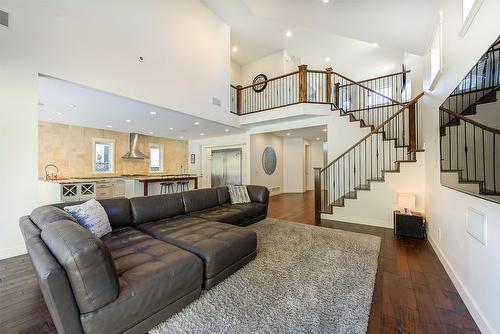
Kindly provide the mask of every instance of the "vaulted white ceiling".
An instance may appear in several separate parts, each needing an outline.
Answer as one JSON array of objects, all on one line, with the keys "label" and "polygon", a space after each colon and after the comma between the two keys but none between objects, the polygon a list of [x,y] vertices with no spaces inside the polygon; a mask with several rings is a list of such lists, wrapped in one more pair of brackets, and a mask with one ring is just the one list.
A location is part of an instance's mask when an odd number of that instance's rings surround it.
[{"label": "vaulted white ceiling", "polygon": [[[319,34],[333,34],[371,43],[376,43],[382,47],[423,55],[436,24],[441,0],[330,0],[327,4],[320,0],[203,0],[207,6],[231,26],[232,44],[238,46],[238,52],[232,54],[232,58],[238,63],[243,64],[281,49],[286,49],[295,44]],[[291,38],[284,37],[287,30],[293,33]]]}]

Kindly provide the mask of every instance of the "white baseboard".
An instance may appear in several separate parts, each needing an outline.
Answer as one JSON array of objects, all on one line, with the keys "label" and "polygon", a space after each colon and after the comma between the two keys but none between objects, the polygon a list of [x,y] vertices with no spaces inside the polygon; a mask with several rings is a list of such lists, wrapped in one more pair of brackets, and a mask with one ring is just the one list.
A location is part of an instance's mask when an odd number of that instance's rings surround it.
[{"label": "white baseboard", "polygon": [[322,219],[329,220],[344,222],[365,225],[374,226],[386,228],[393,228],[392,222],[388,222],[384,220],[381,220],[372,218],[360,217],[346,216],[335,214],[336,213],[330,214],[326,214],[324,213],[320,215]]},{"label": "white baseboard", "polygon": [[27,253],[26,249],[24,245],[20,245],[15,247],[7,248],[0,249],[0,260],[16,256],[25,254]]},{"label": "white baseboard", "polygon": [[481,310],[451,265],[439,246],[434,240],[432,235],[428,234],[428,239],[431,245],[444,267],[447,273],[465,304],[470,313],[480,330],[484,334],[494,334],[496,333],[487,320],[484,316]]}]

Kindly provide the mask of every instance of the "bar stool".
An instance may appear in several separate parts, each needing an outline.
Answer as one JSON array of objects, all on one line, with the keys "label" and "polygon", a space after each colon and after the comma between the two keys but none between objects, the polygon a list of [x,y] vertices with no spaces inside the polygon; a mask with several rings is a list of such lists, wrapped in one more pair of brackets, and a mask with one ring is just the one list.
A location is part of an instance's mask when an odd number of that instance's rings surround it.
[{"label": "bar stool", "polygon": [[[177,192],[179,192],[179,187],[180,189],[180,191],[185,191],[189,190],[189,186],[190,180],[186,179],[187,180],[182,180],[177,181]],[[187,177],[187,175],[186,174],[182,174],[181,177]]]},{"label": "bar stool", "polygon": [[[175,183],[174,181],[167,181],[159,183],[161,187],[160,190],[160,194],[171,193],[175,192],[174,191],[174,187]],[[167,180],[168,178],[170,176],[167,176]]]}]

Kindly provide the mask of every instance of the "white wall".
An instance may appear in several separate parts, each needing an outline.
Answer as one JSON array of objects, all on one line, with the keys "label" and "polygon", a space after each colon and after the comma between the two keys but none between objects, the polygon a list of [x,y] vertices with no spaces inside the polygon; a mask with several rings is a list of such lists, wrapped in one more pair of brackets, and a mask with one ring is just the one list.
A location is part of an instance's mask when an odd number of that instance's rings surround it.
[{"label": "white wall", "polygon": [[305,141],[301,138],[283,138],[283,163],[284,167],[283,174],[283,192],[288,193],[300,193],[305,191],[304,186],[304,149]]},{"label": "white wall", "polygon": [[324,160],[324,149],[323,151],[324,142],[320,141],[310,141],[310,156],[308,170],[309,168],[308,178],[309,176],[308,185],[308,190],[314,190],[314,168],[323,168],[326,164]]},{"label": "white wall", "polygon": [[230,83],[235,86],[240,85],[241,83],[241,66],[235,62],[231,60],[230,65]]},{"label": "white wall", "polygon": [[[37,205],[37,75],[41,73],[168,108],[232,125],[237,125],[237,118],[228,112],[229,96],[230,28],[197,0],[175,1],[146,0],[141,2],[114,0],[104,2],[95,0],[75,2],[2,0],[1,8],[11,14],[11,29],[0,29],[0,92],[0,146],[3,158],[0,169],[0,210],[2,217],[0,228],[0,259],[25,252],[24,245],[17,223],[19,217],[30,212]],[[212,96],[222,100],[222,108],[212,104]],[[145,61],[139,62],[139,56],[143,56]]]},{"label": "white wall", "polygon": [[[426,210],[429,229],[429,238],[459,291],[467,306],[483,333],[500,333],[500,290],[498,283],[500,276],[500,206],[496,204],[441,186],[439,164],[439,106],[477,61],[482,54],[497,37],[500,30],[500,21],[497,16],[500,11],[500,2],[495,0],[484,0],[483,4],[464,38],[458,36],[461,26],[461,1],[447,0],[443,2],[443,72],[434,90],[426,95],[421,106],[421,110],[424,117],[424,138],[426,153]],[[466,208],[472,208],[484,213],[487,217],[488,241],[485,247],[466,233]],[[441,230],[441,239],[439,239],[438,230]],[[428,62],[423,68],[429,67]]]},{"label": "white wall", "polygon": [[270,79],[277,76],[297,70],[294,66],[293,61],[285,50],[281,50],[279,51],[241,66],[241,84],[244,86],[251,84],[256,75],[263,73]]},{"label": "white wall", "polygon": [[[283,156],[283,141],[281,137],[271,134],[266,133],[262,134],[250,135],[250,156],[251,184],[263,185],[267,187],[271,190],[271,195],[282,193],[283,189],[283,169],[284,165]],[[266,147],[272,147],[276,153],[277,161],[277,166],[275,172],[271,175],[266,174],[262,166],[262,156],[263,152]]]}]

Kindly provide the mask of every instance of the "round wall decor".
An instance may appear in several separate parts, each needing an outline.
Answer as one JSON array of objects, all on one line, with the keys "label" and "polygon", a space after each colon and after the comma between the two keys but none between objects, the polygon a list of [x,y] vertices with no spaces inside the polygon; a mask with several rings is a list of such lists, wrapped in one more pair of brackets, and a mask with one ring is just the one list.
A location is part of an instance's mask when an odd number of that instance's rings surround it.
[{"label": "round wall decor", "polygon": [[277,165],[277,159],[275,150],[271,147],[266,147],[263,152],[262,159],[262,165],[264,170],[266,174],[271,175],[274,173]]},{"label": "round wall decor", "polygon": [[254,79],[252,83],[253,85],[252,87],[255,92],[261,92],[266,88],[267,84],[267,76],[264,74],[258,74]]}]

